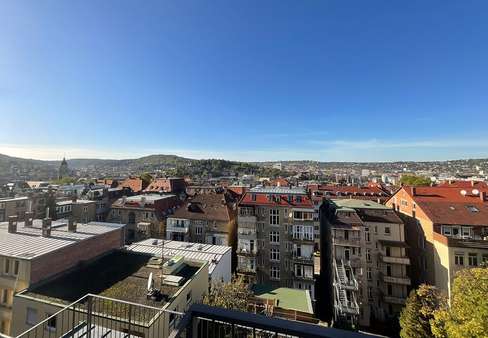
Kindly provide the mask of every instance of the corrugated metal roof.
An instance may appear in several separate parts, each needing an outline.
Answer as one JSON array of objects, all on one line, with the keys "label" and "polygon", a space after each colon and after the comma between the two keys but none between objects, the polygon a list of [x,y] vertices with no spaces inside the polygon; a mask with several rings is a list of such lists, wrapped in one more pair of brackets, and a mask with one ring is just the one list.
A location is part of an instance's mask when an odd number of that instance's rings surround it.
[{"label": "corrugated metal roof", "polygon": [[[176,256],[182,256],[190,260],[206,261],[209,262],[209,274],[211,274],[216,266],[224,255],[231,251],[231,247],[198,243],[182,242],[180,241],[164,240],[164,256],[168,258]],[[126,247],[126,250],[142,253],[150,254],[156,256],[161,256],[162,244],[163,241],[159,239],[147,239],[130,245]]]},{"label": "corrugated metal roof", "polygon": [[119,229],[122,225],[118,224],[117,227],[111,223],[105,224],[101,222],[84,224],[78,224],[77,228],[77,232],[69,232],[66,220],[52,221],[51,237],[42,237],[42,220],[33,220],[33,227],[25,227],[23,222],[18,222],[17,227],[17,233],[8,233],[8,222],[4,222],[0,223],[0,256],[5,256],[29,260],[77,243],[84,240]]}]

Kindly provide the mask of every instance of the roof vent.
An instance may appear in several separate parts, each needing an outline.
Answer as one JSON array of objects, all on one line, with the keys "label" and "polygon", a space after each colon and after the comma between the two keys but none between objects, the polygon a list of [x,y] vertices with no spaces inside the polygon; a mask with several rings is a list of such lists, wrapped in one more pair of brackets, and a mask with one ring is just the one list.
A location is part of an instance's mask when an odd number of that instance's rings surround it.
[{"label": "roof vent", "polygon": [[8,217],[8,233],[16,233],[17,231],[17,215],[13,215]]},{"label": "roof vent", "polygon": [[51,235],[51,230],[52,222],[51,218],[44,218],[42,221],[42,237],[50,237]]},{"label": "roof vent", "polygon": [[472,194],[476,196],[479,195],[480,191],[477,189],[473,189],[472,192]]},{"label": "roof vent", "polygon": [[461,195],[466,196],[467,192],[466,190],[461,190],[460,193]]}]

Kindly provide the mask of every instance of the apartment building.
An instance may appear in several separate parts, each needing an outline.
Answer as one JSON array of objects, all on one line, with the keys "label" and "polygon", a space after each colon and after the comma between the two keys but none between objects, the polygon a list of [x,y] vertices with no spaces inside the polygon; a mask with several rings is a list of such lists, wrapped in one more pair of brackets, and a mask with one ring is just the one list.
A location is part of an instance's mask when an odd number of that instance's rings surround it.
[{"label": "apartment building", "polygon": [[19,220],[23,220],[25,214],[28,209],[29,200],[28,197],[18,197],[14,198],[0,198],[0,222],[6,222],[10,216],[17,216]]},{"label": "apartment building", "polygon": [[164,240],[151,238],[128,245],[125,249],[129,251],[147,254],[157,257],[163,257],[169,260],[173,257],[180,256],[188,260],[198,260],[208,262],[208,266],[209,280],[211,283],[230,282],[232,275],[231,265],[232,261],[232,248],[228,246],[183,242],[171,240]]},{"label": "apartment building", "polygon": [[55,212],[56,219],[73,219],[75,222],[86,223],[93,221],[99,220],[97,217],[97,205],[95,201],[81,199],[77,199],[76,194],[72,199],[68,200],[62,200],[56,202],[56,214]]},{"label": "apartment building", "polygon": [[375,322],[384,322],[397,317],[408,295],[408,288],[411,283],[408,274],[408,268],[410,261],[406,253],[407,246],[405,241],[404,224],[394,211],[383,205],[370,201],[351,199],[325,200],[321,210],[321,228],[328,234],[324,236],[322,254],[321,271],[329,271],[323,275],[331,280],[323,280],[324,284],[331,288],[331,292],[326,293],[329,297],[329,304],[334,310],[333,314],[336,321],[345,321],[363,326],[369,326]]},{"label": "apartment building", "polygon": [[119,247],[123,244],[123,233],[120,226],[109,224],[78,224],[71,222],[52,221],[48,219],[39,220],[31,218],[32,213],[27,213],[25,222],[18,221],[16,216],[10,216],[8,222],[0,222],[0,333],[12,334],[11,325],[14,314],[12,310],[15,293],[28,287],[32,284],[41,282],[63,271],[71,268],[82,261],[88,260]]},{"label": "apartment building", "polygon": [[124,196],[118,199],[113,203],[108,217],[108,221],[127,225],[127,233],[126,240],[129,242],[136,241],[148,238],[157,238],[164,239],[166,235],[166,218],[173,213],[180,202],[176,195],[170,194],[166,195],[152,194],[146,195],[138,195],[128,197]]},{"label": "apartment building", "polygon": [[[82,299],[77,312],[65,317],[54,317],[31,334],[35,337],[44,335],[57,337],[70,336],[104,337],[109,336],[122,337],[126,335],[153,338],[167,338],[176,325],[177,318],[195,302],[200,302],[208,290],[208,263],[204,261],[192,261],[177,255],[166,261],[150,255],[124,250],[115,250],[107,254],[63,273],[52,279],[41,284],[34,284],[14,296],[12,331],[15,335],[22,333],[46,318],[50,317],[77,300]],[[67,327],[71,327],[72,333],[64,335]],[[116,323],[107,324],[116,319]]]},{"label": "apartment building", "polygon": [[452,185],[447,184],[439,187],[413,187],[405,186],[398,190],[385,204],[398,212],[405,222],[407,242],[411,249],[412,277],[415,286],[425,282],[436,286],[450,295],[451,291],[451,285],[457,271],[469,267],[474,267],[488,261],[488,188],[483,184],[474,182]]},{"label": "apartment building", "polygon": [[314,299],[314,264],[313,266],[315,212],[313,203],[304,188],[270,187],[257,187],[246,192],[240,201],[238,207],[238,241],[237,254],[238,258],[237,273],[253,283],[309,290]]},{"label": "apartment building", "polygon": [[237,209],[235,201],[227,194],[223,192],[219,193],[211,193],[199,194],[189,198],[167,219],[166,238],[171,240],[203,243],[217,245],[231,246],[235,248],[237,240]]}]

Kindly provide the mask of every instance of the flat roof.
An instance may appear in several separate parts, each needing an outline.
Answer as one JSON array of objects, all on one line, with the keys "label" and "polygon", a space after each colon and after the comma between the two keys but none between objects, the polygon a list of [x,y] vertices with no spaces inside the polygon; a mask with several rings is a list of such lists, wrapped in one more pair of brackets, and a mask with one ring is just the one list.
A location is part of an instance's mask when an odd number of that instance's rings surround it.
[{"label": "flat roof", "polygon": [[337,206],[341,208],[364,209],[374,209],[391,210],[391,208],[373,201],[367,200],[354,199],[350,198],[352,199],[332,199],[331,201]]},{"label": "flat roof", "polygon": [[[202,264],[184,262],[179,270],[171,275],[183,278],[179,285],[160,284],[162,270],[154,265],[150,265],[151,255],[120,250],[116,250],[87,264],[82,265],[49,281],[30,288],[22,295],[48,301],[65,304],[74,302],[89,293],[150,306],[164,306],[197,272],[201,268]],[[160,290],[168,298],[157,301],[147,298],[147,287],[149,276],[153,273],[154,287]]]},{"label": "flat roof", "polygon": [[[164,257],[182,256],[186,259],[203,261],[207,261],[209,264],[209,274],[211,274],[224,255],[230,254],[232,248],[228,246],[214,245],[199,243],[184,242],[180,241],[164,240]],[[143,253],[161,257],[162,245],[163,240],[159,239],[149,239],[134,243],[124,248],[129,251]]]},{"label": "flat roof", "polygon": [[83,224],[78,223],[77,228],[77,232],[68,232],[67,220],[62,220],[52,221],[51,237],[42,237],[42,220],[37,219],[33,221],[33,227],[26,227],[24,222],[17,222],[17,233],[8,233],[8,222],[0,222],[0,256],[5,256],[15,258],[30,260],[60,249],[70,246],[82,241],[107,233],[118,230],[122,225],[118,224],[116,228],[113,223],[107,223],[107,225],[102,222]]},{"label": "flat roof", "polygon": [[177,196],[173,194],[166,194],[162,195],[158,194],[148,194],[146,195],[138,195],[134,196],[126,197],[126,201],[134,202],[138,202],[144,197],[147,202],[152,201],[156,201],[162,199],[173,197]]},{"label": "flat roof", "polygon": [[277,288],[270,285],[260,284],[255,284],[252,289],[254,296],[259,298],[277,300],[278,302],[277,307],[304,312],[312,314],[314,313],[313,310],[310,294],[308,290],[302,290],[283,287],[279,287]]},{"label": "flat roof", "polygon": [[0,202],[17,201],[22,200],[26,200],[29,198],[26,196],[22,196],[24,197],[7,198],[0,198]]}]

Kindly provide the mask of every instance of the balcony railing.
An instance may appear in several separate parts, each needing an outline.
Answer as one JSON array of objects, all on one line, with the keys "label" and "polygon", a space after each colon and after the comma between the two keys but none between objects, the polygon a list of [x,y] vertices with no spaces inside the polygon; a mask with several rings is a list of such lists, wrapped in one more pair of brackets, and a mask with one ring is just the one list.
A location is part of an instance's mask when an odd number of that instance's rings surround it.
[{"label": "balcony railing", "polygon": [[380,256],[383,262],[388,263],[395,264],[410,265],[410,259],[407,257],[403,257],[387,256],[380,254]]},{"label": "balcony railing", "polygon": [[189,229],[188,227],[172,226],[167,226],[167,230],[165,231],[169,232],[186,233],[184,234],[188,233]]},{"label": "balcony railing", "polygon": [[360,246],[360,238],[354,237],[347,238],[347,239],[343,237],[333,237],[333,245],[348,246]]},{"label": "balcony railing", "polygon": [[389,283],[404,285],[408,285],[407,286],[411,285],[411,281],[410,278],[406,277],[395,277],[391,276],[383,275],[383,281]]},{"label": "balcony railing", "polygon": [[18,336],[16,338],[41,337],[87,337],[85,338],[134,336],[147,337],[168,337],[183,315],[182,313],[162,309],[100,296],[89,294],[57,312]]},{"label": "balcony railing", "polygon": [[249,255],[253,256],[257,254],[257,248],[252,249],[244,247],[238,247],[236,251],[238,255]]},{"label": "balcony railing", "polygon": [[401,305],[405,304],[406,299],[402,297],[390,296],[385,295],[383,298],[384,302],[388,303]]}]

